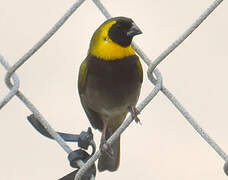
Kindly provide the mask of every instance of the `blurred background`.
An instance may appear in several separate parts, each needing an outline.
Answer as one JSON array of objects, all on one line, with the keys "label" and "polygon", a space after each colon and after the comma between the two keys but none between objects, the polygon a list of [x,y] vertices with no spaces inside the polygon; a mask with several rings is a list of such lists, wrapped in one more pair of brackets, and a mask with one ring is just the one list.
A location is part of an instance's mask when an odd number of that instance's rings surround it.
[{"label": "blurred background", "polygon": [[[142,126],[132,123],[122,135],[121,159],[119,171],[112,173],[98,173],[96,179],[103,180],[125,179],[188,180],[196,179],[207,180],[223,180],[227,179],[223,171],[224,162],[214,150],[201,138],[163,94],[159,93],[140,115]],[[228,116],[227,112],[228,102],[228,94],[227,69],[228,65],[227,44],[228,21],[227,20],[228,4],[225,0],[195,32],[158,66],[164,78],[164,84],[186,108],[195,119],[216,142],[228,153]],[[105,19],[101,13],[91,1],[87,0],[70,18],[58,32],[16,72],[20,79],[20,89],[34,104],[54,128],[59,131],[74,133],[79,133],[90,125],[80,103],[77,88],[77,80],[79,65],[86,56],[90,39],[94,31]],[[65,151],[55,142],[45,138],[36,132],[26,120],[26,116],[32,114],[16,96],[0,111],[0,135],[1,139],[0,156],[0,179],[9,180],[38,180],[42,179],[55,180],[73,171],[69,165]],[[143,34],[135,38],[135,42],[140,46],[149,57],[153,60],[186,30],[213,1],[209,0],[175,0],[169,1],[101,0],[113,16],[124,16],[131,17],[142,30]],[[0,54],[12,65],[28,51],[60,18],[75,1],[71,0],[48,0],[31,1],[27,0],[13,1],[1,0],[0,11]],[[147,66],[143,63],[144,73],[144,81],[139,102],[144,99],[153,88],[146,76]],[[4,82],[5,69],[0,65],[0,99],[9,92]],[[95,138],[98,144],[100,139],[100,133],[94,130]],[[72,148],[78,149],[73,143]]]}]

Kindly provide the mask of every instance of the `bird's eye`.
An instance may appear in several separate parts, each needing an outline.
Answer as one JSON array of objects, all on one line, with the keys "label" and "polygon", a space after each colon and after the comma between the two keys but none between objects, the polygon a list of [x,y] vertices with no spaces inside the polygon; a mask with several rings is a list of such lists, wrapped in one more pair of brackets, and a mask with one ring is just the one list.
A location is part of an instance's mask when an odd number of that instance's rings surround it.
[{"label": "bird's eye", "polygon": [[104,39],[105,43],[108,43],[108,39],[109,41],[108,37],[105,37]]}]

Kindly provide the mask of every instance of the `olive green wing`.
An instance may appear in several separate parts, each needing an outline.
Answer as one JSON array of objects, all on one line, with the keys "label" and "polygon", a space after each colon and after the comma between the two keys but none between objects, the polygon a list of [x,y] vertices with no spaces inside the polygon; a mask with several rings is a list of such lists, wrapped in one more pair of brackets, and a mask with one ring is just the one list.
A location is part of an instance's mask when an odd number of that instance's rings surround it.
[{"label": "olive green wing", "polygon": [[88,118],[92,126],[96,129],[102,130],[103,126],[103,122],[100,117],[98,113],[90,109],[87,104],[85,100],[86,96],[85,92],[87,83],[88,71],[88,66],[87,64],[88,62],[86,58],[82,63],[80,67],[78,81],[78,89],[81,102],[81,103]]},{"label": "olive green wing", "polygon": [[142,84],[143,78],[143,71],[141,63],[139,59],[139,56],[137,62],[137,67],[140,81]]},{"label": "olive green wing", "polygon": [[87,62],[85,59],[81,64],[80,67],[78,79],[78,87],[80,97],[82,93],[83,94],[84,94],[86,86],[87,77],[88,73],[88,69]]}]

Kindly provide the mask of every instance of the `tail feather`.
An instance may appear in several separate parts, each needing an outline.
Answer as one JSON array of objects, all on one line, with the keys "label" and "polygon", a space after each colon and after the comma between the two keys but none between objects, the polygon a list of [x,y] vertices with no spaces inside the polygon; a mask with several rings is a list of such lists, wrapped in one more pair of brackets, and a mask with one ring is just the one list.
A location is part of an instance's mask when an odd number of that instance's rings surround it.
[{"label": "tail feather", "polygon": [[[107,170],[112,172],[117,170],[119,166],[120,158],[120,137],[111,145],[111,149],[112,148],[114,153],[112,158],[110,157],[106,154],[105,153],[100,156],[98,163],[98,169],[100,172],[103,171]],[[108,139],[111,135],[112,134],[106,133],[106,139]]]}]

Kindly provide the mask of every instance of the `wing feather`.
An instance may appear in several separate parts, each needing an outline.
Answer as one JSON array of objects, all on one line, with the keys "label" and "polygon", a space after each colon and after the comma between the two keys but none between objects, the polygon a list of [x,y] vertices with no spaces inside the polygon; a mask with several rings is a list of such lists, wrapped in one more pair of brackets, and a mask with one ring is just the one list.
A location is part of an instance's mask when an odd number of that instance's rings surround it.
[{"label": "wing feather", "polygon": [[92,126],[96,129],[102,130],[103,126],[103,122],[100,117],[99,113],[96,112],[90,109],[87,104],[85,100],[85,95],[86,85],[87,81],[88,73],[87,59],[85,59],[82,63],[80,67],[78,81],[78,89],[81,102],[85,112]]}]

